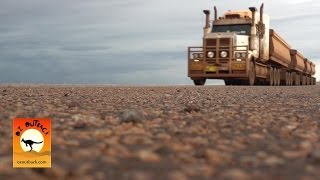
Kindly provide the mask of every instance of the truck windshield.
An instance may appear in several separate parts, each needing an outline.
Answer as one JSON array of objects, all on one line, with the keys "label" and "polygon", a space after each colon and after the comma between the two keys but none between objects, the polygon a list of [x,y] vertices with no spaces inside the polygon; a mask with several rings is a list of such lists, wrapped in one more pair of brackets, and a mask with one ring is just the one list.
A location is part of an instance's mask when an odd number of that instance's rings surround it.
[{"label": "truck windshield", "polygon": [[247,25],[221,25],[213,26],[212,28],[212,32],[235,32],[236,34],[243,35],[250,35],[251,26],[246,24]]}]

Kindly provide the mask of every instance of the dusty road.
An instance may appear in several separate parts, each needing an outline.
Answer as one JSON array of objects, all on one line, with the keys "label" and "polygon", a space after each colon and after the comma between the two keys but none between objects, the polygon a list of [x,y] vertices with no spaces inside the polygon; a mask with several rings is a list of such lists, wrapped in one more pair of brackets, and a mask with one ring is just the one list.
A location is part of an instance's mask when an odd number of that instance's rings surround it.
[{"label": "dusty road", "polygon": [[[13,86],[1,85],[0,90],[0,179],[49,179],[75,179],[79,178],[94,179],[173,179],[177,180],[194,179],[319,179],[320,175],[320,86],[290,87],[235,87],[213,86],[198,87],[188,86],[166,87],[91,87],[35,86]],[[53,168],[49,169],[12,169],[12,121],[13,117],[51,117],[53,126],[52,149]]]}]

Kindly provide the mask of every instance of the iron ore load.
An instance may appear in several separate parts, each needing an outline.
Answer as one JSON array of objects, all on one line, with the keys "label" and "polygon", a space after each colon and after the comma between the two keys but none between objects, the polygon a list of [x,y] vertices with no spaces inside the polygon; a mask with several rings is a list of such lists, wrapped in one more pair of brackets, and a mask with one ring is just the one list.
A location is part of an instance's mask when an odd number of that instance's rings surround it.
[{"label": "iron ore load", "polygon": [[249,10],[231,11],[226,12],[222,17],[217,17],[217,8],[214,6],[214,20],[210,22],[210,10],[203,10],[206,17],[203,39],[203,45],[200,47],[188,47],[188,76],[193,80],[195,85],[204,85],[207,79],[223,79],[226,85],[268,85],[272,86],[287,85],[315,85],[316,80],[313,76],[315,73],[315,64],[302,55],[299,51],[294,49],[282,38],[273,29],[269,29],[269,16],[263,13],[263,3],[260,8],[260,12],[254,7],[250,7]]}]

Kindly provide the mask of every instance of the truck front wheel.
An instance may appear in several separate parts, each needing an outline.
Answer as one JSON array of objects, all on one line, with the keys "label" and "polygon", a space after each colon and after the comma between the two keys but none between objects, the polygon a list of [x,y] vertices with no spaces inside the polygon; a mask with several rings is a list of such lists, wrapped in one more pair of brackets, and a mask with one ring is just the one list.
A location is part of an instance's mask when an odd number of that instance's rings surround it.
[{"label": "truck front wheel", "polygon": [[255,84],[256,78],[256,73],[255,66],[252,60],[250,63],[249,78],[249,85],[252,86]]},{"label": "truck front wheel", "polygon": [[232,80],[224,80],[226,86],[228,86],[233,85]]},{"label": "truck front wheel", "polygon": [[197,79],[193,80],[195,85],[198,86],[203,86],[205,84],[206,80],[206,78],[202,78],[204,79]]}]

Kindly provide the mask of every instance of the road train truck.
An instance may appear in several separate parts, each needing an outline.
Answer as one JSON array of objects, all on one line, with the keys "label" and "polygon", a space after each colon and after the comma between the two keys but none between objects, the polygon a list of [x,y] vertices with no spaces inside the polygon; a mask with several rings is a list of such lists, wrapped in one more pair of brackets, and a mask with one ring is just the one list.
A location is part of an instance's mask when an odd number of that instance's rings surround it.
[{"label": "road train truck", "polygon": [[273,29],[269,29],[269,16],[263,13],[263,3],[260,8],[260,13],[255,7],[251,7],[247,10],[228,11],[220,17],[217,16],[217,8],[214,6],[214,21],[210,20],[210,10],[203,10],[205,17],[205,22],[203,38],[203,45],[198,47],[188,47],[188,76],[193,80],[195,85],[204,85],[207,79],[223,79],[226,85],[268,85],[272,86],[287,85],[315,85],[316,80],[313,76],[315,73],[315,64],[310,61],[302,55],[299,51],[294,49],[282,38]]}]

